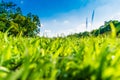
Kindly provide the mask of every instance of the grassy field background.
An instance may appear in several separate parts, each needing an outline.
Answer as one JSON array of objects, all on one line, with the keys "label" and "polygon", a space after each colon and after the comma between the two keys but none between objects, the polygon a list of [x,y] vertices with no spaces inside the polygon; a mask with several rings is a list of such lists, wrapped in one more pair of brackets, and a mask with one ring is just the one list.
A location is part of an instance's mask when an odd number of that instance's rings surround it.
[{"label": "grassy field background", "polygon": [[38,37],[34,38],[16,37],[10,36],[8,37],[6,34],[0,33],[0,80],[119,80],[120,78],[120,70],[119,65],[120,67],[120,38],[112,38],[109,36],[88,37],[81,38],[77,38],[71,37],[73,38],[68,37],[64,38],[49,38],[41,37],[43,38]]}]

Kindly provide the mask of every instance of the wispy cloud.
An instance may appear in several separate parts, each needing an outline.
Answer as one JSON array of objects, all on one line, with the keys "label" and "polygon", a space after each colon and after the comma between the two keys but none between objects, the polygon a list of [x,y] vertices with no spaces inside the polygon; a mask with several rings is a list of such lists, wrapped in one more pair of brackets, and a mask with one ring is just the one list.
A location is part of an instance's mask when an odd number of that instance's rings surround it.
[{"label": "wispy cloud", "polygon": [[65,24],[69,24],[69,20],[64,20],[63,24],[64,23]]},{"label": "wispy cloud", "polygon": [[[51,36],[56,36],[57,34],[61,35],[60,34],[68,35],[69,34],[83,32],[87,30],[87,31],[91,31],[93,29],[97,29],[98,28],[105,23],[104,22],[104,21],[112,19],[118,19],[119,21],[120,17],[120,10],[118,9],[119,5],[118,5],[120,1],[120,0],[115,1],[113,0],[107,1],[109,0],[104,1],[106,0],[100,0],[100,4],[96,3],[98,2],[93,2],[95,4],[92,4],[92,3],[87,6],[82,9],[79,9],[73,10],[67,13],[64,13],[60,14],[56,17],[52,17],[51,19],[43,20],[43,23],[45,23],[43,30],[43,33],[45,29],[47,29],[51,31],[49,34]],[[91,26],[91,21],[92,13],[95,8],[94,19],[93,28]],[[88,17],[88,26],[86,30],[86,27],[86,17]],[[96,4],[96,8],[95,6]]]}]

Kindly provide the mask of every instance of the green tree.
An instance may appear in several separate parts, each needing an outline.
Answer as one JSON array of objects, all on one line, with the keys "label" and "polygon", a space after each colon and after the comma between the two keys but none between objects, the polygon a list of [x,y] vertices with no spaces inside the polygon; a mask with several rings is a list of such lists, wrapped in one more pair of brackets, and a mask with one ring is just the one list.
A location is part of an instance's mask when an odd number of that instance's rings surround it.
[{"label": "green tree", "polygon": [[6,2],[2,1],[0,4],[0,11],[1,9],[0,14],[0,31],[3,32],[9,31],[8,32],[9,35],[20,36],[18,35],[25,36],[36,36],[39,31],[40,31],[38,27],[40,27],[40,20],[38,16],[36,15],[31,14],[33,13],[28,13],[27,17],[26,15],[25,17],[22,13],[22,11],[20,7],[16,7],[18,6],[12,2]]}]

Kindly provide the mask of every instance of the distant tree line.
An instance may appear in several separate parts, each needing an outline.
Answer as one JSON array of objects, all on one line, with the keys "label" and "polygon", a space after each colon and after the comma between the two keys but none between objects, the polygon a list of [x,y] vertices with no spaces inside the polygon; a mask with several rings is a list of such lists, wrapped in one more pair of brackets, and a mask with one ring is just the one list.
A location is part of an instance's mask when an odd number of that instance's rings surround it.
[{"label": "distant tree line", "polygon": [[70,37],[79,37],[92,36],[105,35],[109,35],[111,32],[110,23],[112,22],[114,24],[116,31],[116,35],[119,36],[120,36],[120,22],[117,20],[111,20],[109,21],[105,21],[104,25],[100,26],[100,28],[92,31],[90,32],[84,31],[86,32],[72,34],[67,36]]},{"label": "distant tree line", "polygon": [[17,5],[12,2],[7,2],[1,1],[0,4],[0,31],[5,33],[6,32],[9,34],[7,35],[20,36],[28,36],[32,37],[37,35],[40,31],[40,20],[38,16],[31,13],[28,13],[25,17],[22,13],[22,12],[21,8],[17,6]]}]

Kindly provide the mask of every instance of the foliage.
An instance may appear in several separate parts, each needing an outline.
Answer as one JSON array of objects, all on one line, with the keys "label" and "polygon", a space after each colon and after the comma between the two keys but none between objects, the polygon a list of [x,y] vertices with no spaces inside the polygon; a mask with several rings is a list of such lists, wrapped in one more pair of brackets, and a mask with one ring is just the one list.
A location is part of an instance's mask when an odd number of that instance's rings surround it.
[{"label": "foliage", "polygon": [[10,36],[8,38],[7,34],[0,33],[0,80],[119,80],[120,78],[120,67],[119,69],[120,63],[119,64],[120,58],[120,39],[118,38],[112,38],[108,36],[103,37],[103,36],[94,37],[74,38],[76,37],[56,38],[47,38],[41,37],[43,38],[38,37],[34,38],[16,37]]},{"label": "foliage", "polygon": [[[38,16],[36,15],[34,15],[30,13],[29,12],[27,16],[25,16],[23,15],[20,7],[16,7],[18,6],[12,2],[6,2],[2,1],[0,4],[0,31],[5,33],[6,31],[9,35],[20,36],[36,36],[36,34],[40,32],[38,29],[39,26],[40,28],[40,21]],[[28,16],[29,15],[31,16]]]}]

